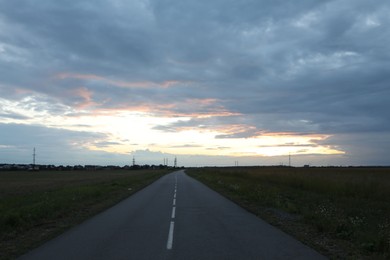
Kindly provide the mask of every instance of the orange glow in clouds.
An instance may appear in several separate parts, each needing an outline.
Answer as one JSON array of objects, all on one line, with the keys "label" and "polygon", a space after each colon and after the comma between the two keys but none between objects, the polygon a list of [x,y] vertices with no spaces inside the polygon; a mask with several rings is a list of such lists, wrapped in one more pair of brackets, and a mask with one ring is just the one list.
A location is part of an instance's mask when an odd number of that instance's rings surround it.
[{"label": "orange glow in clouds", "polygon": [[[77,144],[92,150],[100,150],[115,153],[129,154],[133,150],[147,150],[171,154],[239,156],[279,156],[289,154],[319,154],[328,155],[341,154],[345,153],[336,147],[322,144],[330,135],[310,134],[265,132],[255,126],[233,123],[228,125],[229,117],[242,115],[230,111],[221,105],[219,100],[211,98],[174,100],[169,103],[159,103],[117,104],[116,108],[104,108],[94,101],[94,91],[82,86],[67,93],[76,97],[78,101],[74,107],[63,105],[64,112],[60,114],[50,114],[50,107],[43,113],[17,102],[7,101],[6,105],[8,112],[26,115],[22,123],[27,124],[41,124],[48,127],[95,133],[99,134],[95,141],[89,141],[83,144]],[[167,81],[160,83],[146,82],[133,82],[115,81],[96,75],[63,73],[56,75],[56,79],[63,80],[68,78],[77,79],[102,81],[120,87],[171,87],[180,82],[174,81]],[[36,103],[47,99],[34,97],[35,93],[29,97],[35,102],[27,102],[31,104],[37,104],[41,109],[46,103]],[[20,123],[19,119],[7,119],[7,122]],[[195,124],[199,119],[199,125]]]},{"label": "orange glow in clouds", "polygon": [[77,89],[71,91],[72,94],[82,98],[83,100],[82,102],[78,102],[77,108],[81,109],[92,106],[98,104],[92,101],[93,92],[84,87],[81,87]]}]

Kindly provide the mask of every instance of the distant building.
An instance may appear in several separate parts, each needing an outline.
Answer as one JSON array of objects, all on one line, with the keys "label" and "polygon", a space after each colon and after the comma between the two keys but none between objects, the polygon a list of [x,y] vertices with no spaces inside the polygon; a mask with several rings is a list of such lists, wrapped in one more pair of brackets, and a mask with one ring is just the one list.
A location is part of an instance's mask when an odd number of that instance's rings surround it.
[{"label": "distant building", "polygon": [[28,171],[39,171],[40,170],[39,166],[35,165],[30,165],[30,168],[29,166]]}]

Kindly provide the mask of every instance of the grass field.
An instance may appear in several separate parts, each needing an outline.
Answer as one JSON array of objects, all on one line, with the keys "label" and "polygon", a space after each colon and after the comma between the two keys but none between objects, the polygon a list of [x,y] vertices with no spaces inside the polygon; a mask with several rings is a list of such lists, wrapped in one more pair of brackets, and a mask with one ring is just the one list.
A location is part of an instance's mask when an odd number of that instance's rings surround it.
[{"label": "grass field", "polygon": [[279,167],[235,167],[233,168],[208,168],[187,170],[187,173],[203,182],[212,188],[230,198],[239,204],[308,244],[331,258],[350,259],[390,259],[390,168],[301,168]]},{"label": "grass field", "polygon": [[135,171],[123,170],[104,170],[102,171],[52,171],[30,172],[21,171],[7,172],[0,172],[0,259],[12,259],[28,250],[57,235],[72,226],[84,220],[113,205],[154,181],[168,172],[167,170],[139,170]]}]

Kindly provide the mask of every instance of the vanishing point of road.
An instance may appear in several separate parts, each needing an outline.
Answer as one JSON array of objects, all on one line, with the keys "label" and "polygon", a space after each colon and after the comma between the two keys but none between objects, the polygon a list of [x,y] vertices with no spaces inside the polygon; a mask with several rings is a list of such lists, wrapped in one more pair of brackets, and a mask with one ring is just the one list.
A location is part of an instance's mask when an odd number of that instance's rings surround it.
[{"label": "vanishing point of road", "polygon": [[214,259],[326,259],[325,257],[288,235],[268,224],[192,178],[186,175],[184,171],[176,171],[161,178],[152,184],[111,208],[101,213],[21,257],[26,260],[31,259],[47,260],[58,259],[134,259],[138,260],[145,259]]}]

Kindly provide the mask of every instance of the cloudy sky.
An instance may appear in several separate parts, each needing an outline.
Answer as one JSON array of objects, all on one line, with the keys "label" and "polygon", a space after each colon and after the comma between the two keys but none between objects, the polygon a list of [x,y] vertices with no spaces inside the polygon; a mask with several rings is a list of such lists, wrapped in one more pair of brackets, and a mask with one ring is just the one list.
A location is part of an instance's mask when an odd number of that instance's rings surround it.
[{"label": "cloudy sky", "polygon": [[367,1],[359,0],[288,1],[284,0],[130,0],[61,1],[43,0],[0,0],[0,163],[31,163],[33,148],[37,149],[37,164],[131,164],[133,155],[137,163],[161,164],[166,157],[171,165],[176,155],[179,165],[192,166],[215,165],[255,165],[288,164],[289,153],[292,165],[390,165],[390,4],[388,0]]}]

